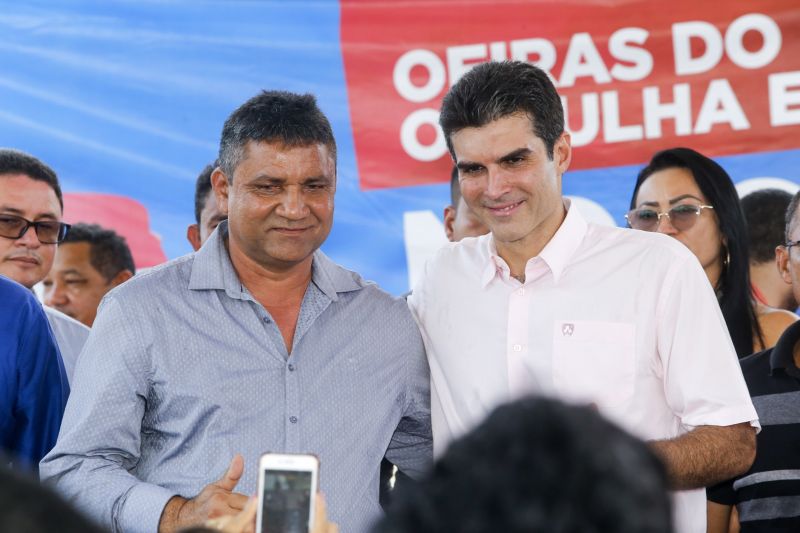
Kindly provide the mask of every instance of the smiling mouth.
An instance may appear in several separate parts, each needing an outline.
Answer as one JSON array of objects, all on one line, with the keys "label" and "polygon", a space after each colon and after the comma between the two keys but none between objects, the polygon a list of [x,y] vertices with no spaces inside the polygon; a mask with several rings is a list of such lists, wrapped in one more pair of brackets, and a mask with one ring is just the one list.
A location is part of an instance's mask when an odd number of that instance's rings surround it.
[{"label": "smiling mouth", "polygon": [[305,227],[301,228],[272,228],[276,232],[288,235],[297,235],[307,231],[311,229],[310,227]]},{"label": "smiling mouth", "polygon": [[504,217],[509,216],[522,204],[522,200],[518,202],[510,203],[499,206],[486,206],[486,208],[489,212],[498,217]]}]

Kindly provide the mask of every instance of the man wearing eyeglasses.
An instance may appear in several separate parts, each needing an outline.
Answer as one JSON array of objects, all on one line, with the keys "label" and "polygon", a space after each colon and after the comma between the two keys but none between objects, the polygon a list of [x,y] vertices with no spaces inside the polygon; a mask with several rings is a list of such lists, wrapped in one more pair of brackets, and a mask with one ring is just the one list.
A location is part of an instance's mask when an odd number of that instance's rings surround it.
[{"label": "man wearing eyeglasses", "polygon": [[[709,510],[708,533],[729,533],[732,507],[738,509],[734,519],[739,524],[741,533],[788,531],[800,531],[800,435],[800,412],[797,407],[800,396],[800,321],[796,321],[785,330],[774,347],[744,358],[740,361],[741,367],[761,423],[762,429],[757,438],[757,451],[755,461],[748,471],[708,490]],[[785,244],[776,248],[776,262],[783,281],[792,288],[794,298],[800,297],[800,201],[800,193],[796,193],[786,211]]]},{"label": "man wearing eyeglasses", "polygon": [[[57,246],[65,237],[69,227],[61,221],[63,210],[63,198],[57,177],[54,171],[35,157],[19,151],[8,149],[0,149],[0,273],[30,289],[45,278],[52,267]],[[89,334],[89,328],[55,309],[43,306],[56,340],[68,375],[72,374],[75,362]]]},{"label": "man wearing eyeglasses", "polygon": [[423,333],[431,374],[431,407],[435,454],[441,454],[450,442],[474,428],[496,406],[532,393],[595,406],[601,413],[647,442],[666,465],[673,497],[677,533],[705,533],[706,523],[705,487],[745,471],[754,460],[757,419],[714,293],[695,257],[681,244],[664,236],[591,224],[562,196],[562,177],[571,162],[571,147],[559,95],[545,72],[528,63],[511,61],[480,64],[464,75],[443,99],[440,121],[449,150],[458,168],[462,196],[478,218],[489,228],[491,234],[443,247],[427,267],[408,300]]}]

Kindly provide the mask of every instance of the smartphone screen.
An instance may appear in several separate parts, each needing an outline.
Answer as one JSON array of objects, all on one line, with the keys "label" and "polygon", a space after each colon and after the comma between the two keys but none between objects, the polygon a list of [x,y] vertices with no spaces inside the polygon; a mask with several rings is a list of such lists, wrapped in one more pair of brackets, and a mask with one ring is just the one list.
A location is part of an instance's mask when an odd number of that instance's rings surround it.
[{"label": "smartphone screen", "polygon": [[263,470],[264,479],[262,497],[261,529],[262,533],[308,533],[310,502],[312,491],[312,472],[299,470]]}]

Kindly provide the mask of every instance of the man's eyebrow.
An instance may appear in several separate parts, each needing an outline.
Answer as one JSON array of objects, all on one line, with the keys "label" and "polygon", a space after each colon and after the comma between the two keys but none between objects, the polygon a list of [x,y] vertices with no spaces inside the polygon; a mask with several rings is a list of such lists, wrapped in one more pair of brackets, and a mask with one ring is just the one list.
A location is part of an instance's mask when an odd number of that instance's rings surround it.
[{"label": "man's eyebrow", "polygon": [[478,163],[466,160],[461,160],[463,161],[459,161],[456,165],[459,170],[466,170],[482,166],[480,163]]},{"label": "man's eyebrow", "polygon": [[329,183],[333,181],[333,179],[324,175],[316,175],[318,176],[313,176],[305,178],[302,183],[307,184],[307,183],[318,182],[322,182]]},{"label": "man's eyebrow", "polygon": [[513,159],[529,155],[532,151],[526,147],[522,147],[511,152],[501,157],[497,161],[498,163],[507,161]]},{"label": "man's eyebrow", "polygon": [[264,182],[264,181],[276,183],[283,183],[287,180],[284,179],[264,174],[261,174],[253,178],[252,182]]},{"label": "man's eyebrow", "polygon": [[[23,211],[19,209],[12,206],[4,205],[0,205],[0,212],[7,214],[11,214],[25,218]],[[37,220],[47,219],[58,220],[58,216],[54,213],[50,212],[46,212],[44,213],[40,213],[33,217],[33,221],[39,221]]]},{"label": "man's eyebrow", "polygon": [[77,270],[73,268],[69,268],[64,270],[59,273],[62,275],[76,275],[83,276],[83,274]]}]

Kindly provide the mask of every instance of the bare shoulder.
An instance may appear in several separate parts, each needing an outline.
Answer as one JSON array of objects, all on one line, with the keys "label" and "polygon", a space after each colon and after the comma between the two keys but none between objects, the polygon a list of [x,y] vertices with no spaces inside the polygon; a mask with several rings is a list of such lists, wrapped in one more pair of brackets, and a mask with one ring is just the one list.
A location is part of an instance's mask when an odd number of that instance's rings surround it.
[{"label": "bare shoulder", "polygon": [[756,311],[758,321],[764,336],[765,345],[762,349],[768,348],[774,346],[784,331],[792,324],[800,318],[795,314],[789,311],[769,307],[762,304],[757,304]]}]

